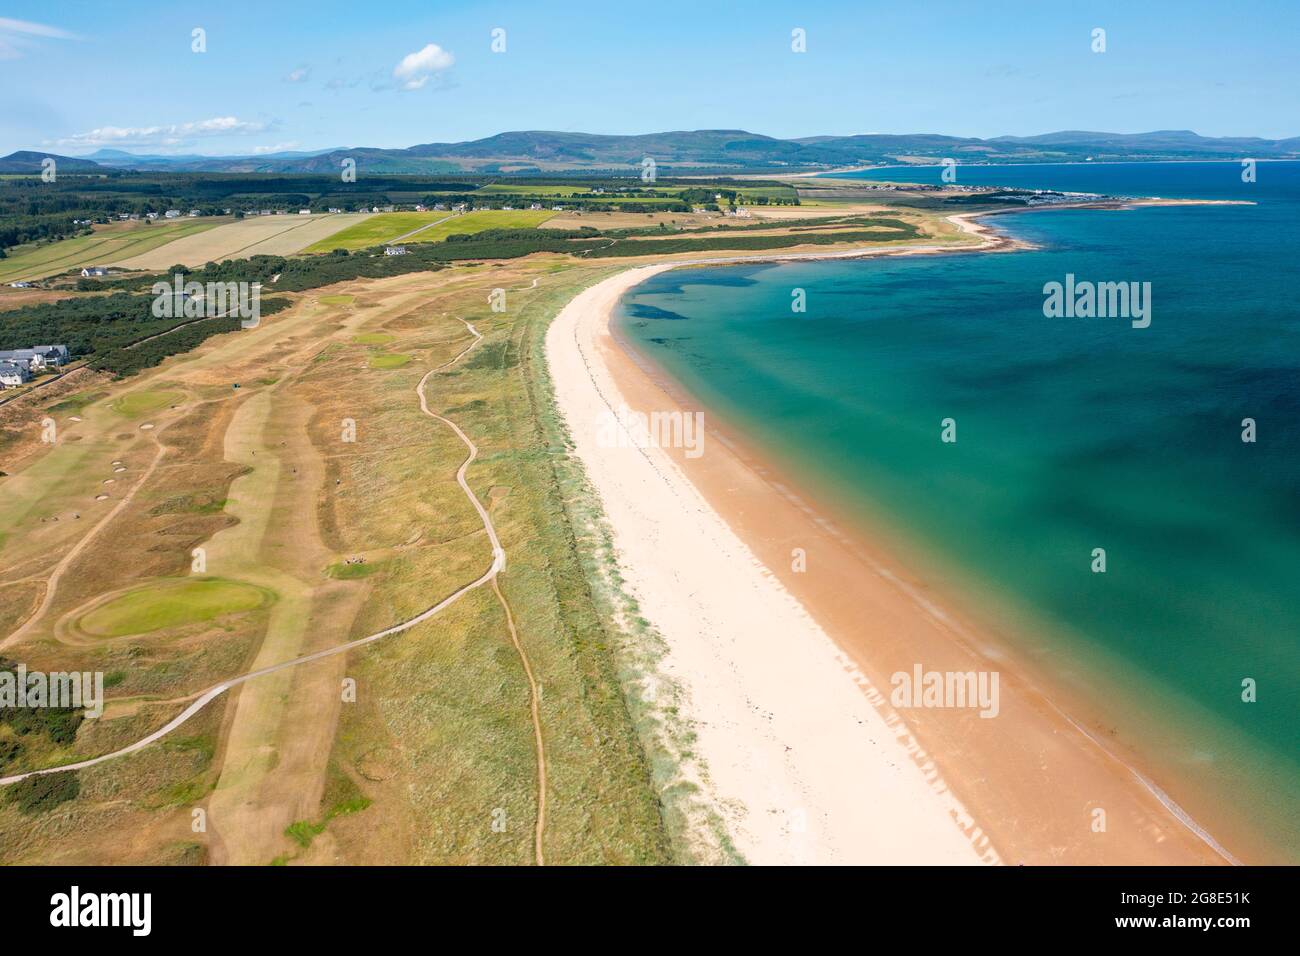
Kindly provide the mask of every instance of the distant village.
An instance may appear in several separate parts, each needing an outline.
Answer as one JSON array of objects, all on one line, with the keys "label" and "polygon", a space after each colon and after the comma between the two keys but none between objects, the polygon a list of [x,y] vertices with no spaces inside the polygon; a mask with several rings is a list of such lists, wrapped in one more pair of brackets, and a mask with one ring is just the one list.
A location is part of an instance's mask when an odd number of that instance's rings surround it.
[{"label": "distant village", "polygon": [[[481,209],[511,210],[515,208],[537,210],[547,208],[542,202],[513,205],[508,200],[446,203],[410,203],[363,206],[355,208],[329,207],[321,209],[283,207],[241,210],[230,208],[214,209],[169,209],[162,212],[155,211],[111,214],[95,218],[75,219],[74,225],[89,226],[114,222],[171,220],[215,216],[233,216],[237,218],[253,218],[263,216],[340,214],[349,213],[374,213],[444,211],[459,213]],[[597,189],[592,191],[592,195],[603,195],[605,190]],[[552,209],[563,210],[563,205],[553,205]]]}]

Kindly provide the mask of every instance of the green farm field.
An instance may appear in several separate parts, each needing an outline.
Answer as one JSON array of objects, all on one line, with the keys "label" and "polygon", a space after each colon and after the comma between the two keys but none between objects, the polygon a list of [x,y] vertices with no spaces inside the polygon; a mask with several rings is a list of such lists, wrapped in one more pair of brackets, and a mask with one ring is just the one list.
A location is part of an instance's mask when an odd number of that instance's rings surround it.
[{"label": "green farm field", "polygon": [[92,265],[108,265],[153,250],[182,237],[205,231],[230,220],[223,218],[204,218],[146,225],[134,223],[128,228],[109,227],[86,236],[80,236],[46,244],[21,246],[9,251],[8,257],[0,262],[0,282],[40,279]]},{"label": "green farm field", "polygon": [[435,242],[457,233],[469,233],[498,228],[533,228],[555,215],[551,210],[480,210],[456,216],[444,211],[420,213],[395,213],[379,214],[364,222],[344,230],[303,250],[308,253],[322,253],[341,248],[353,251],[371,247],[392,241],[424,226],[429,226],[403,242]]},{"label": "green farm field", "polygon": [[519,184],[515,185],[501,184],[492,184],[481,187],[475,194],[492,195],[512,195],[557,196],[584,195],[591,193],[591,187],[584,186]]}]

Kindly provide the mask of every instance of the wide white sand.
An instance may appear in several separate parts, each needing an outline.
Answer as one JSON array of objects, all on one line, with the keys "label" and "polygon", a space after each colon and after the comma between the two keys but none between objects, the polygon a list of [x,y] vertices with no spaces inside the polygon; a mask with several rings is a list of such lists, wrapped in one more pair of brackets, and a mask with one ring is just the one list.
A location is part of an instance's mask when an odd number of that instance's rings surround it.
[{"label": "wide white sand", "polygon": [[749,862],[760,864],[834,863],[945,864],[997,862],[993,851],[972,845],[970,818],[932,770],[918,767],[890,724],[867,697],[880,698],[816,622],[709,505],[677,465],[662,449],[603,448],[600,414],[625,402],[606,360],[616,346],[607,331],[611,312],[625,290],[669,266],[660,265],[629,269],[584,291],[564,308],[547,333],[546,353],[558,400],[580,458],[609,521],[626,585],[668,646],[662,669],[683,688],[712,798],[721,809],[737,847]]}]

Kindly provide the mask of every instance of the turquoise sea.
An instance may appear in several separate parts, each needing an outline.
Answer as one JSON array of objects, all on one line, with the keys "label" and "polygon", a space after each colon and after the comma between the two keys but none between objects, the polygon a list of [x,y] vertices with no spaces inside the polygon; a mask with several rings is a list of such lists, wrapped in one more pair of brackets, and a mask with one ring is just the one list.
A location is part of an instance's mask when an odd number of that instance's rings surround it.
[{"label": "turquoise sea", "polygon": [[[657,275],[625,297],[618,322],[637,347],[816,494],[898,530],[975,594],[995,595],[1006,612],[1009,639],[1113,722],[1119,741],[1168,772],[1159,780],[1190,811],[1227,808],[1270,841],[1270,860],[1300,862],[1300,232],[1300,163],[1259,163],[1255,183],[1243,183],[1238,163],[959,166],[958,182],[1146,196],[1250,200],[1256,205],[1036,211],[995,217],[992,225],[1037,245],[1033,251],[698,268]],[[1123,318],[1046,318],[1043,286],[1069,275],[1083,282],[1151,282],[1151,325],[1143,330]],[[863,178],[939,182],[938,168],[864,172]],[[941,420],[955,420],[957,442],[941,442]],[[807,311],[791,311],[793,289],[806,290]],[[1106,550],[1106,573],[1091,571],[1096,547]],[[1257,441],[1241,440],[1246,418],[1256,421]],[[1256,701],[1242,701],[1246,680],[1255,681]]]}]

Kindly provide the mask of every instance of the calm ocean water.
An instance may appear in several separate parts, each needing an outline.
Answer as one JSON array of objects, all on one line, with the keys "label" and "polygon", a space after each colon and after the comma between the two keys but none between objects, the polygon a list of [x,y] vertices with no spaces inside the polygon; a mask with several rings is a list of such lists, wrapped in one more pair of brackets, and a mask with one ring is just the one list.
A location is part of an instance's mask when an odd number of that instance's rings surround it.
[{"label": "calm ocean water", "polygon": [[[1273,836],[1278,860],[1300,861],[1300,280],[1300,163],[1260,163],[1257,183],[1244,184],[1236,163],[958,167],[958,182],[1171,197],[1253,200],[1257,205],[1044,211],[997,217],[993,224],[1041,247],[1022,253],[722,267],[665,273],[632,290],[619,321],[641,350],[815,490],[898,529],[979,593],[994,594],[1015,623],[1012,640],[1113,722],[1120,741],[1172,773],[1172,795],[1190,809],[1232,805]],[[1143,330],[1122,318],[1045,318],[1043,285],[1075,280],[1151,282],[1152,322]],[[938,168],[864,173],[870,178],[939,182]],[[957,443],[939,441],[944,418],[956,420]],[[1094,548],[1106,549],[1107,573],[1091,572]],[[1242,442],[1244,418],[1257,421],[1258,441]],[[790,310],[795,288],[806,289],[807,312]],[[1257,681],[1257,702],[1241,700],[1246,678]]]}]

